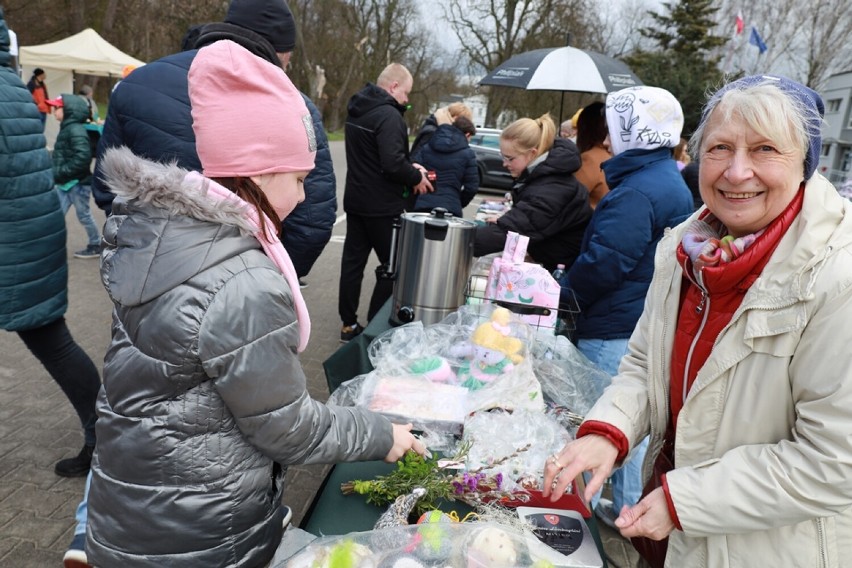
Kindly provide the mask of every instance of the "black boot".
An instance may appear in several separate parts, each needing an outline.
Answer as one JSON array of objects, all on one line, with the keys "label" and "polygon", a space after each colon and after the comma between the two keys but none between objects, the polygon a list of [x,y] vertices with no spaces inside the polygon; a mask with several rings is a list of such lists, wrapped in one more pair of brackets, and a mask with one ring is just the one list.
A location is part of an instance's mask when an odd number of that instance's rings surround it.
[{"label": "black boot", "polygon": [[64,477],[82,477],[88,475],[95,446],[84,445],[78,455],[72,458],[63,459],[56,463],[54,471],[58,475]]}]

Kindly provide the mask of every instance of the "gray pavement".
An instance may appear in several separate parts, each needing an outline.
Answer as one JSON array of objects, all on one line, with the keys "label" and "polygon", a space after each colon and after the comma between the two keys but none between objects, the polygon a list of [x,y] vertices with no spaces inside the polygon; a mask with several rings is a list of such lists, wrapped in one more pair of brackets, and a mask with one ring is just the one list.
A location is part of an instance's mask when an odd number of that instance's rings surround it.
[{"label": "gray pavement", "polygon": [[[21,568],[59,567],[74,530],[74,511],[83,493],[84,478],[70,479],[60,478],[53,473],[54,462],[76,454],[82,445],[82,432],[76,415],[62,392],[14,333],[0,332],[0,565]],[[307,278],[308,287],[302,290],[311,314],[312,324],[311,341],[301,357],[311,395],[319,400],[326,400],[328,395],[322,362],[338,348],[340,323],[337,313],[337,282],[345,223],[342,218],[335,228],[333,237]],[[111,304],[100,282],[97,260],[75,259],[72,252],[85,247],[85,234],[73,212],[66,217],[68,229],[69,307],[66,318],[73,336],[101,369],[104,354],[109,343]],[[327,471],[327,466],[298,466],[288,471],[284,500],[293,510],[293,522],[299,524]],[[618,568],[638,565],[628,543],[616,533],[601,527],[610,566]],[[342,216],[342,191],[346,168],[342,142],[332,142],[331,146],[338,182],[338,206]],[[379,262],[374,258],[366,269],[359,315],[363,321],[374,281],[373,268]],[[101,225],[104,218],[100,211],[95,211],[96,221]],[[478,199],[468,207],[475,210]]]}]

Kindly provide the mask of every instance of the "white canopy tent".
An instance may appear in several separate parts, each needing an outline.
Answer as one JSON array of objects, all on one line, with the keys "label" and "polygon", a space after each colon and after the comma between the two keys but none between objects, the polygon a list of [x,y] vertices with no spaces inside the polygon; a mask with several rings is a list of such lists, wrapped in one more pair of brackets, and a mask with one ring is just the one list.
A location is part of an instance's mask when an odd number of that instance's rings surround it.
[{"label": "white canopy tent", "polygon": [[[128,66],[140,67],[144,62],[125,54],[105,40],[93,29],[88,28],[76,34],[55,42],[33,46],[20,46],[18,55],[22,71],[23,81],[28,81],[34,69],[39,67],[45,70],[47,88],[51,99],[63,93],[75,93],[73,78],[74,73],[99,76],[107,76],[121,78],[123,69]],[[48,142],[48,147],[52,147],[58,132],[58,123],[52,117],[48,117],[45,132]]]}]

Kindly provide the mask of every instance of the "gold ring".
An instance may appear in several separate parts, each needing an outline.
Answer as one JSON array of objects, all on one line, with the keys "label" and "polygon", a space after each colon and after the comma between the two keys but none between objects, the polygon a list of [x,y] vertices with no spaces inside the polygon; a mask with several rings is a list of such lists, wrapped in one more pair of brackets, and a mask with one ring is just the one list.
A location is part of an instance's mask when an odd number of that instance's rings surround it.
[{"label": "gold ring", "polygon": [[562,465],[557,458],[555,454],[550,456],[550,460],[552,464],[556,466],[559,470],[564,469],[565,466]]}]

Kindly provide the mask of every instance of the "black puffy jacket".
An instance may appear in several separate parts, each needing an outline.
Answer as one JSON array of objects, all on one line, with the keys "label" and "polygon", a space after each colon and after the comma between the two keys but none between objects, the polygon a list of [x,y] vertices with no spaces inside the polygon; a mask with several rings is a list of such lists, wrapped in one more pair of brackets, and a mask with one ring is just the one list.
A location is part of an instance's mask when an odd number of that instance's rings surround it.
[{"label": "black puffy jacket", "polygon": [[570,267],[579,254],[584,233],[592,214],[587,191],[573,176],[582,163],[575,143],[562,139],[556,139],[551,150],[537,161],[532,169],[528,168],[515,182],[512,190],[514,206],[494,224],[478,227],[475,236],[474,255],[479,256],[499,251],[504,248],[507,233],[511,231],[529,237],[528,253],[536,261],[552,272],[558,263]]},{"label": "black puffy jacket", "polygon": [[[187,81],[188,70],[199,48],[224,39],[234,41],[260,57],[280,67],[280,62],[271,45],[262,37],[247,29],[230,24],[214,23],[195,29],[194,49],[167,56],[137,69],[120,83],[112,94],[103,132],[98,147],[93,191],[98,206],[109,213],[114,196],[106,186],[99,165],[100,159],[109,147],[127,146],[136,155],[161,163],[176,162],[181,168],[200,171],[201,165],[196,152]],[[335,177],[327,138],[318,109],[308,98],[302,95],[312,116],[317,139],[316,166],[305,179],[305,199],[283,222],[283,242],[300,277],[307,274],[331,237],[337,209]],[[268,113],[270,109],[256,109]]]},{"label": "black puffy jacket", "polygon": [[345,129],[345,143],[347,163],[347,173],[344,197],[344,210],[348,213],[371,217],[384,216],[395,216],[412,207],[414,199],[412,188],[422,180],[422,174],[412,164],[409,155],[407,128],[403,119],[405,108],[383,89],[369,82],[365,87],[351,97],[348,104],[348,114]]}]

